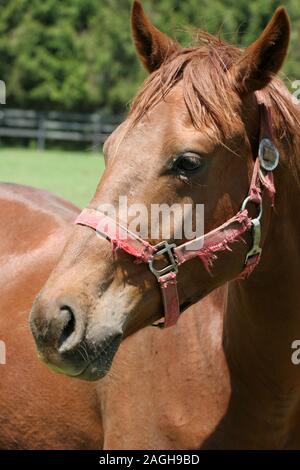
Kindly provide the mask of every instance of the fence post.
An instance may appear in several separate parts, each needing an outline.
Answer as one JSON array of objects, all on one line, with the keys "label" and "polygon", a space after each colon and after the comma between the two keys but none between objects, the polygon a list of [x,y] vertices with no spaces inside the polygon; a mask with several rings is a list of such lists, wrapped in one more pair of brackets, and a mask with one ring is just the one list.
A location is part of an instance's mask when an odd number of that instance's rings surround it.
[{"label": "fence post", "polygon": [[46,139],[45,132],[45,116],[44,112],[40,112],[38,115],[38,134],[37,145],[39,150],[45,150],[45,143]]},{"label": "fence post", "polygon": [[101,131],[102,119],[100,114],[98,113],[93,115],[93,136],[92,147],[93,151],[98,152],[99,152],[101,143]]}]

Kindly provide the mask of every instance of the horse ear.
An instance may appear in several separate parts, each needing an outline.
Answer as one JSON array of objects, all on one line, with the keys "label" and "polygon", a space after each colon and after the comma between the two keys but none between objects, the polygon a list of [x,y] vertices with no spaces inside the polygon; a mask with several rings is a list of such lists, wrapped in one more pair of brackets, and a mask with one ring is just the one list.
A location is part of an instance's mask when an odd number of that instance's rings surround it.
[{"label": "horse ear", "polygon": [[180,48],[179,44],[177,43],[153,26],[145,14],[142,6],[140,0],[135,0],[133,4],[132,15],[132,31],[133,37],[140,59],[147,70],[151,73],[159,68],[166,59],[174,52]]},{"label": "horse ear", "polygon": [[290,37],[290,21],[285,7],[279,7],[261,35],[254,43],[247,48],[238,63],[234,65],[230,73],[233,78],[234,84],[241,96],[261,89],[268,85],[274,76],[281,68],[284,62],[288,49]]}]

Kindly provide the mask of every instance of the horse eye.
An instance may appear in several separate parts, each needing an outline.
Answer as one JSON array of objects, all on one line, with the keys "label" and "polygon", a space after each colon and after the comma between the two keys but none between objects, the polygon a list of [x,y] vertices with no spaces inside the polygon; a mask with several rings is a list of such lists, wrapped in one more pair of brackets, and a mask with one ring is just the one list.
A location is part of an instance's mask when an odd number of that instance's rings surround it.
[{"label": "horse eye", "polygon": [[192,153],[188,152],[177,158],[173,165],[173,170],[174,170],[180,173],[189,174],[194,173],[203,168],[205,164],[205,162],[204,158],[197,154]]}]

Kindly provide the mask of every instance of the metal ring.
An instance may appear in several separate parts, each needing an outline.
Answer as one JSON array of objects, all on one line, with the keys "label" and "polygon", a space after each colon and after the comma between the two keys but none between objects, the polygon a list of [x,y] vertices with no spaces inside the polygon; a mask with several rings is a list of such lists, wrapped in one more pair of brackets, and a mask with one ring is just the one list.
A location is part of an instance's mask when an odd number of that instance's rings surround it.
[{"label": "metal ring", "polygon": [[280,159],[280,155],[278,150],[271,140],[266,138],[265,138],[260,142],[259,151],[259,155],[260,165],[262,169],[269,172],[274,171],[277,167],[279,163]]},{"label": "metal ring", "polygon": [[[253,201],[252,201],[251,196],[248,196],[244,201],[242,205],[241,211],[247,210],[246,209],[246,208],[249,202],[252,202],[254,204],[258,205]],[[256,219],[260,221],[262,217],[263,213],[263,206],[261,201],[259,204],[259,215]]]}]

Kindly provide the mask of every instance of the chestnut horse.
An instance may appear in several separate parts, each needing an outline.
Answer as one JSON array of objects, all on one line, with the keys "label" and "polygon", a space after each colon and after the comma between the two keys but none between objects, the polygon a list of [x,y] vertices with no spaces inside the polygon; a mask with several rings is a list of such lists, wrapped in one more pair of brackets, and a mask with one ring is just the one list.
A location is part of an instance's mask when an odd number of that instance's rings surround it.
[{"label": "chestnut horse", "polygon": [[[197,448],[208,432],[198,417],[204,417],[216,426],[219,416],[210,416],[206,408],[207,400],[220,402],[220,395],[227,396],[220,387],[218,376],[221,370],[213,364],[220,363],[222,351],[221,344],[222,313],[227,289],[216,291],[189,310],[189,315],[181,319],[177,328],[163,332],[148,328],[133,336],[123,343],[114,362],[113,375],[96,385],[73,382],[61,376],[53,375],[42,366],[33,351],[33,341],[27,328],[27,313],[35,296],[49,276],[71,231],[73,221],[80,211],[76,207],[44,191],[10,184],[1,184],[0,189],[0,209],[5,224],[1,224],[1,246],[0,253],[2,294],[1,298],[0,337],[7,344],[7,365],[1,366],[0,397],[1,408],[0,419],[0,449],[75,449],[108,448]],[[209,363],[212,370],[210,377],[206,376],[204,365]],[[205,381],[209,386],[201,393],[197,392]],[[174,357],[182,357],[176,366],[172,363]],[[207,346],[203,348],[205,337]]]},{"label": "chestnut horse", "polygon": [[[185,445],[207,448],[300,448],[299,372],[291,361],[291,345],[298,331],[300,292],[298,287],[299,245],[299,175],[300,113],[284,86],[275,76],[283,64],[289,44],[290,24],[285,9],[279,8],[258,40],[243,51],[199,31],[199,47],[184,49],[155,28],[146,17],[139,1],[135,1],[132,20],[134,39],[143,63],[151,74],[135,101],[127,120],[111,137],[105,146],[106,170],[89,208],[95,215],[100,204],[117,204],[119,194],[127,195],[129,203],[167,204],[202,203],[205,207],[205,233],[215,229],[237,214],[248,193],[262,134],[261,103],[272,112],[272,139],[280,153],[280,163],[272,178],[276,190],[275,209],[267,190],[262,193],[262,230],[260,263],[247,280],[238,279],[254,241],[250,230],[227,250],[217,252],[210,274],[196,257],[179,268],[178,287],[181,307],[190,305],[222,286],[220,302],[214,306],[215,293],[209,295],[204,313],[198,307],[199,325],[191,334],[195,354],[189,356],[182,345],[179,355],[169,357],[162,392],[169,388],[170,397],[174,397],[174,377],[179,363],[198,369],[199,384],[194,374],[178,376],[178,388],[190,378],[191,395],[187,386],[185,400],[160,409],[162,416],[176,414],[165,435],[165,443],[176,442],[181,425],[186,428],[185,409],[194,407],[198,422],[194,438]],[[31,327],[41,356],[48,366],[69,376],[93,380],[106,376],[122,339],[160,319],[163,309],[162,297],[156,279],[143,263],[137,264],[126,250],[113,251],[108,241],[97,237],[91,223],[75,226],[62,257],[36,301],[31,314]],[[156,364],[147,366],[145,347],[136,352],[135,365],[143,364],[144,370],[128,368],[128,380],[135,378],[137,413],[146,411],[151,394],[168,405],[168,399],[160,391],[160,382],[154,386]],[[151,419],[145,414],[138,418],[141,436],[127,440],[137,446],[157,446]],[[104,403],[116,403],[116,410],[123,408],[123,417],[132,407],[132,399],[123,391],[116,366],[118,395],[103,394]],[[104,421],[109,437],[117,427],[108,417]],[[253,207],[242,212],[248,222]],[[182,320],[187,327],[191,311]],[[147,405],[137,403],[137,398],[142,396]],[[156,333],[167,341],[169,333]],[[151,417],[157,412],[152,402]],[[152,246],[163,240],[149,240]],[[114,439],[106,437],[107,447]],[[193,386],[196,382],[198,389],[196,396]],[[122,348],[116,360],[122,359]]]}]

